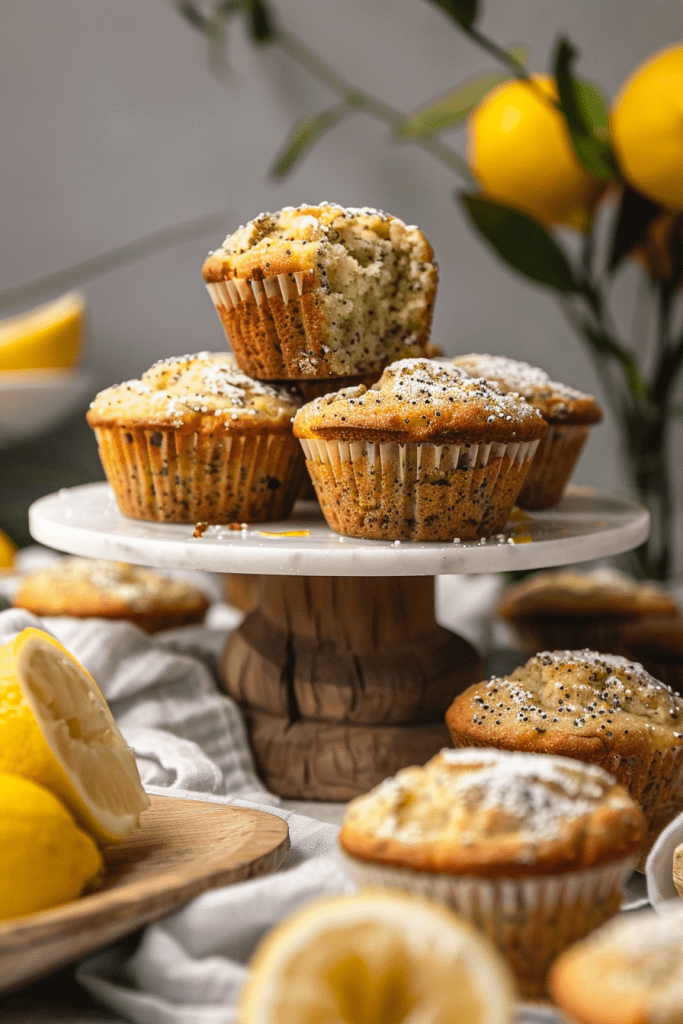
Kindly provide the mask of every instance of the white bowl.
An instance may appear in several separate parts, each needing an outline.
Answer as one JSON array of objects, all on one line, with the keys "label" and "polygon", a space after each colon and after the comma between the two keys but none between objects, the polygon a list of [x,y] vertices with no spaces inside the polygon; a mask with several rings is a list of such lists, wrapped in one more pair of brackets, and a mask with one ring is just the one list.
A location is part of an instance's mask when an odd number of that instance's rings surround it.
[{"label": "white bowl", "polygon": [[0,372],[0,448],[7,447],[19,441],[39,436],[65,419],[93,394],[94,382],[88,373],[80,369],[67,368]]}]

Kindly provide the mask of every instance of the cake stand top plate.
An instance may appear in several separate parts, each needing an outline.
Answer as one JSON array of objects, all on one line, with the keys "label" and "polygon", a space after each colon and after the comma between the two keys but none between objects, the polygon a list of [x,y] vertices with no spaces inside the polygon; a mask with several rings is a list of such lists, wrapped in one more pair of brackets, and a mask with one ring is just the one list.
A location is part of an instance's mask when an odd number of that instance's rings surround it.
[{"label": "cake stand top plate", "polygon": [[37,500],[29,509],[29,528],[36,541],[67,553],[158,567],[232,573],[325,576],[375,576],[469,574],[532,569],[574,563],[613,555],[636,547],[649,536],[649,514],[643,507],[626,499],[581,487],[571,486],[560,505],[551,510],[515,515],[504,533],[485,542],[437,543],[374,541],[341,537],[328,528],[315,502],[298,502],[291,519],[281,522],[251,525],[244,529],[210,526],[196,538],[194,525],[151,523],[127,518],[120,513],[107,483],[94,483],[60,491]]}]

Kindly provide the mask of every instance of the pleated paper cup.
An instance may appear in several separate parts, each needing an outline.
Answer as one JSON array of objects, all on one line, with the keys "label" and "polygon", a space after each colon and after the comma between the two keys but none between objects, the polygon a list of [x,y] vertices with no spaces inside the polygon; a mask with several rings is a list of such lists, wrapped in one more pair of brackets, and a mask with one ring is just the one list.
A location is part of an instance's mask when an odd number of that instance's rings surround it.
[{"label": "pleated paper cup", "polygon": [[309,437],[301,440],[308,469],[324,515],[331,528],[341,534],[369,539],[435,541],[470,540],[490,536],[504,529],[539,442],[471,444],[463,445],[451,444],[345,441]]},{"label": "pleated paper cup", "polygon": [[[342,315],[341,309],[327,308],[319,277],[313,268],[293,272],[206,282],[207,289],[239,366],[252,377],[265,380],[299,380],[333,378],[381,373],[384,366],[393,360],[422,354],[428,337],[418,338],[406,327],[402,333],[397,330],[396,313],[389,304],[378,299],[376,289],[354,292],[354,297],[343,300],[343,315],[350,318],[346,326],[346,344],[339,343],[337,319]],[[373,331],[383,340],[373,357],[363,343],[363,332],[371,311]],[[434,295],[426,305],[425,324],[428,328]]]},{"label": "pleated paper cup", "polygon": [[393,888],[415,893],[450,907],[486,933],[506,959],[516,978],[521,995],[528,998],[546,995],[546,977],[551,964],[560,952],[616,914],[621,904],[624,884],[634,869],[636,854],[597,866],[551,875],[533,875],[523,878],[493,878],[425,872],[370,863],[337,851],[344,869],[360,887]]},{"label": "pleated paper cup", "polygon": [[553,507],[560,502],[591,429],[591,425],[556,424],[549,421],[549,428],[545,436],[541,439],[530,469],[518,495],[517,503],[522,509],[540,509]]},{"label": "pleated paper cup", "polygon": [[288,517],[301,486],[304,469],[299,442],[289,432],[269,433],[206,433],[142,427],[94,427],[103,467],[122,513],[134,519],[183,523],[207,522],[215,524],[274,521]]}]

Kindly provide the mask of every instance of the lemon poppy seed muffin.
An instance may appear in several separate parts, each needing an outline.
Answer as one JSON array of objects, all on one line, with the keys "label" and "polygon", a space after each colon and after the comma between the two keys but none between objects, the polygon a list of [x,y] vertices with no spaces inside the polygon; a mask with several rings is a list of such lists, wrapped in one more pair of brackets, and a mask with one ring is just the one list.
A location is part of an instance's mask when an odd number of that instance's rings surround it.
[{"label": "lemon poppy seed muffin", "polygon": [[593,396],[551,379],[545,371],[528,363],[511,359],[505,356],[473,353],[456,357],[452,362],[473,376],[493,381],[506,393],[515,392],[523,397],[540,412],[550,427],[537,451],[517,500],[518,506],[528,509],[539,509],[551,507],[559,503],[588,437],[591,427],[602,419],[602,411]]},{"label": "lemon poppy seed muffin", "polygon": [[467,689],[454,700],[445,716],[455,747],[481,746],[562,755],[597,764],[614,775],[643,809],[650,829],[643,851],[649,849],[660,830],[683,808],[683,698],[647,673],[641,665],[615,655],[601,654],[588,650],[540,652],[506,677],[495,677]]},{"label": "lemon poppy seed muffin", "polygon": [[292,419],[302,400],[290,388],[255,381],[238,369],[231,354],[203,352],[158,361],[137,380],[129,381],[98,393],[89,410],[86,419],[95,432],[103,467],[122,513],[136,519],[185,523],[202,522],[219,523],[275,520],[288,517],[305,473],[299,444],[292,435]]},{"label": "lemon poppy seed muffin", "polygon": [[[683,625],[683,617],[676,601],[661,585],[654,582],[637,580],[610,566],[602,566],[589,571],[572,568],[547,570],[533,574],[505,588],[495,609],[495,615],[511,628],[520,644],[530,654],[543,650],[587,648],[606,651],[645,663],[643,658],[635,655],[635,645],[629,642],[637,630],[638,636],[648,634],[648,624],[672,620]],[[661,681],[670,681],[646,665],[647,670]]]},{"label": "lemon poppy seed muffin", "polygon": [[239,366],[254,377],[272,380],[334,377],[378,372],[393,359],[423,354],[428,343],[438,273],[431,246],[420,229],[388,214],[371,208],[347,208],[325,202],[261,214],[226,238],[221,247],[209,255],[203,266],[203,277]]},{"label": "lemon poppy seed muffin", "polygon": [[623,882],[631,872],[646,829],[643,813],[624,789],[604,770],[566,758],[486,749],[443,750],[424,765],[406,768],[348,805],[339,837],[344,867],[361,885],[403,888],[447,904],[480,926],[506,956],[524,995],[542,995],[548,966],[565,945],[596,927],[618,910]]},{"label": "lemon poppy seed muffin", "polygon": [[23,608],[38,616],[71,616],[77,618],[101,618],[130,621],[148,633],[203,622],[209,603],[201,590],[191,584],[150,569],[107,560],[73,557],[64,557],[51,565],[23,576],[13,599],[14,606]]},{"label": "lemon poppy seed muffin", "polygon": [[683,1020],[683,908],[674,904],[658,912],[652,910],[620,916],[604,925],[563,952],[550,971],[550,988],[554,1001],[578,1024],[676,1024]]},{"label": "lemon poppy seed muffin", "polygon": [[454,540],[488,536],[503,530],[540,438],[548,428],[539,413],[516,395],[505,395],[494,385],[468,377],[456,367],[425,359],[404,359],[386,368],[376,385],[343,389],[303,405],[294,419],[294,432],[304,447],[308,468],[328,525],[337,532],[351,536],[390,540]]}]

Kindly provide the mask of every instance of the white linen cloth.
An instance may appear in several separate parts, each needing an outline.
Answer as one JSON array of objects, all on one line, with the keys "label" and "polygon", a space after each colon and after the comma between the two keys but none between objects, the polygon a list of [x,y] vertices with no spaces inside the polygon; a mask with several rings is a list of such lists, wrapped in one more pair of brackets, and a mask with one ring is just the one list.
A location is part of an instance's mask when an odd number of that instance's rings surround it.
[{"label": "white linen cloth", "polygon": [[[295,908],[318,895],[348,891],[354,887],[335,859],[337,827],[282,808],[279,798],[267,792],[256,776],[239,708],[217,688],[212,669],[230,628],[178,630],[150,638],[129,623],[59,617],[40,620],[19,609],[0,612],[0,645],[30,624],[45,629],[63,643],[96,679],[128,744],[134,749],[143,783],[148,792],[259,807],[288,820],[292,848],[278,873],[206,892],[173,914],[145,929],[135,950],[124,940],[79,963],[75,972],[80,985],[114,1014],[110,1020],[140,1024],[230,1024],[234,1019],[235,998],[245,974],[247,960],[261,935]],[[464,634],[486,654],[490,608],[500,586],[498,577],[442,577],[437,579],[437,616],[442,623]],[[549,1007],[520,1007],[519,1024],[559,1024],[559,1019]],[[238,621],[212,607],[208,624]],[[50,1008],[47,1004],[25,1020],[50,1022]],[[82,1010],[73,1016],[82,1024],[91,1024]]]}]

